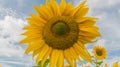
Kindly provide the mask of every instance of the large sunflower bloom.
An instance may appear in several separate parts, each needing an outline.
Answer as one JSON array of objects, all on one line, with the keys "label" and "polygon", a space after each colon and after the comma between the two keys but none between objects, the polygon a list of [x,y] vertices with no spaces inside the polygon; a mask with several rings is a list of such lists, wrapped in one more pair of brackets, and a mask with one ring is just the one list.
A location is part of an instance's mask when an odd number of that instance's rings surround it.
[{"label": "large sunflower bloom", "polygon": [[102,46],[98,45],[99,46],[94,46],[93,49],[94,54],[97,59],[102,60],[106,58],[106,48]]},{"label": "large sunflower bloom", "polygon": [[86,2],[87,1],[82,2],[78,7],[74,7],[70,1],[68,4],[67,4],[65,0],[61,0],[60,5],[54,0],[49,0],[51,1],[46,0],[46,5],[41,4],[40,7],[34,6],[35,10],[36,10],[37,14],[30,14],[31,18],[27,18],[28,22],[29,22],[27,26],[23,27],[26,31],[23,35],[27,36],[25,39],[20,42],[21,44],[26,43],[28,43],[28,47],[25,52],[25,54],[28,54],[29,52],[33,52],[33,57],[36,56],[36,63],[38,63],[41,59],[42,61],[42,65],[43,65],[46,59],[49,58],[50,58],[50,67],[55,67],[53,66],[62,67],[64,66],[64,59],[71,65],[69,66],[74,66],[74,64],[76,61],[77,60],[81,61],[80,57],[89,62],[92,62],[90,54],[89,54],[84,45],[84,44],[92,42],[96,37],[100,36],[100,33],[98,32],[98,28],[95,26],[94,25],[96,21],[96,18],[88,17],[85,16],[85,15],[88,11],[88,9],[85,4]]}]

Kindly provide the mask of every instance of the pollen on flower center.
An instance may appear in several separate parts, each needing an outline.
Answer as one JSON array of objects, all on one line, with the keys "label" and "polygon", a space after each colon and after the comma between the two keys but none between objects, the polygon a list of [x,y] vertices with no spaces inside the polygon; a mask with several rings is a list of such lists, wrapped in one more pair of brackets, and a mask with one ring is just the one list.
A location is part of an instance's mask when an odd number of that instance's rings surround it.
[{"label": "pollen on flower center", "polygon": [[69,32],[69,28],[66,23],[60,21],[56,23],[55,23],[52,28],[52,32],[59,36],[64,35]]},{"label": "pollen on flower center", "polygon": [[76,43],[78,39],[78,35],[79,29],[77,24],[74,19],[71,18],[66,16],[56,16],[52,18],[46,23],[46,25],[43,30],[43,38],[48,46],[52,47],[52,48],[64,50],[73,46],[74,44],[75,43]]}]

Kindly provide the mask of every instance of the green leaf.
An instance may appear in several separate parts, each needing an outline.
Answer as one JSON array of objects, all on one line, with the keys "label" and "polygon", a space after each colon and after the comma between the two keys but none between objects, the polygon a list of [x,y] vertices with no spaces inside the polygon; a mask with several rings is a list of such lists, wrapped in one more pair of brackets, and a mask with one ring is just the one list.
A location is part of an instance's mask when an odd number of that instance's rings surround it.
[{"label": "green leaf", "polygon": [[[48,59],[47,59],[44,64],[43,67],[47,67],[48,63],[49,65],[50,60]],[[42,60],[40,60],[38,64],[38,66],[32,66],[35,67],[42,67]]]}]

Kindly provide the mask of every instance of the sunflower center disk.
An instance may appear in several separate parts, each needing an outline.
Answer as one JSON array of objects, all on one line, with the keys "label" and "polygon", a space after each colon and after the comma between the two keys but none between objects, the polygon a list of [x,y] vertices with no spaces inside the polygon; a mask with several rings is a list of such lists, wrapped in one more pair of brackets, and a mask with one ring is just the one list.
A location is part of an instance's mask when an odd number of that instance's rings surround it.
[{"label": "sunflower center disk", "polygon": [[97,51],[98,56],[101,56],[102,55],[102,51]]},{"label": "sunflower center disk", "polygon": [[63,22],[57,22],[57,23],[53,25],[52,30],[52,32],[59,36],[64,35],[69,32],[69,27]]},{"label": "sunflower center disk", "polygon": [[55,49],[58,49],[63,50],[67,49],[71,47],[77,42],[78,38],[78,34],[79,30],[78,25],[75,21],[75,20],[69,17],[63,16],[56,16],[52,18],[46,23],[46,24],[43,30],[43,38],[46,44],[51,47]]}]

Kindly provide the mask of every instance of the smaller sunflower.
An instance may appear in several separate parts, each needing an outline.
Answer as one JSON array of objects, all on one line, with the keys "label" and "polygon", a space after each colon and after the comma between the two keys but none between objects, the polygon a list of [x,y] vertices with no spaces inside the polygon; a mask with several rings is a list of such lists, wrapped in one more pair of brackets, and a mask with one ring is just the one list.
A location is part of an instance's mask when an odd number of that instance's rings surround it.
[{"label": "smaller sunflower", "polygon": [[114,62],[112,65],[112,67],[120,67],[118,62]]},{"label": "smaller sunflower", "polygon": [[102,46],[98,45],[99,46],[94,46],[93,49],[94,55],[97,59],[102,60],[106,58],[106,48]]}]

